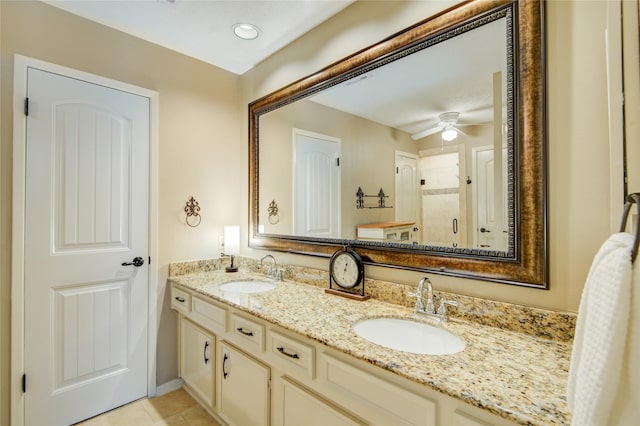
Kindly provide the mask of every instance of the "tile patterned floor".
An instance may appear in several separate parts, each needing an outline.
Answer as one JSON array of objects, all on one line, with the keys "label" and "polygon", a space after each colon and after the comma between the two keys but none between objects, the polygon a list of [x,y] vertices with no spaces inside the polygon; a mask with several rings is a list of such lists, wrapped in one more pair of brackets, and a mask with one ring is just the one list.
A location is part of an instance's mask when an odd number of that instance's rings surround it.
[{"label": "tile patterned floor", "polygon": [[182,389],[180,389],[158,397],[141,399],[78,424],[84,426],[152,426],[169,425],[192,426],[220,426],[193,398]]}]

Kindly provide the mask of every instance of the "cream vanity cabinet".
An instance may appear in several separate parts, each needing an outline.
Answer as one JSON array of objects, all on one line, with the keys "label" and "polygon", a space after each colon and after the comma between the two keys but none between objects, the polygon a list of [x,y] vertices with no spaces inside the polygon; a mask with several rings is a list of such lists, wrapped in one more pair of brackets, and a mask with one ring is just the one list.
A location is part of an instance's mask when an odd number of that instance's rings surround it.
[{"label": "cream vanity cabinet", "polygon": [[180,323],[180,372],[184,382],[188,384],[203,402],[210,406],[214,406],[214,392],[215,338],[213,334],[203,329],[184,317]]},{"label": "cream vanity cabinet", "polygon": [[[486,411],[328,347],[291,331],[265,321],[213,299],[209,299],[185,288],[172,284],[172,305],[180,313],[180,373],[186,384],[185,388],[218,420],[233,425],[330,425],[334,426],[373,425],[403,425],[506,426],[514,423]],[[214,358],[216,367],[210,371],[206,369]],[[214,339],[217,343],[214,357]],[[208,398],[212,389],[214,397]]]},{"label": "cream vanity cabinet", "polygon": [[224,420],[237,425],[268,425],[270,421],[270,394],[269,390],[270,368],[223,341],[220,345],[220,354],[222,358],[222,364],[220,386],[219,411]]},{"label": "cream vanity cabinet", "polygon": [[301,425],[312,426],[324,426],[328,425],[337,426],[352,426],[365,424],[365,423],[348,414],[341,409],[293,381],[286,376],[281,376],[276,385],[274,392],[275,396],[274,401],[274,423],[286,426],[297,426]]},{"label": "cream vanity cabinet", "polygon": [[266,358],[276,371],[273,383],[273,419],[275,425],[295,426],[299,425],[316,426],[330,425],[335,426],[349,426],[366,424],[317,393],[313,389],[316,379],[316,348],[313,343],[275,327],[270,327],[267,333],[267,351]]},{"label": "cream vanity cabinet", "polygon": [[[270,425],[270,368],[248,353],[259,352],[264,349],[264,325],[231,312],[229,307],[193,293],[190,290],[173,285],[172,290],[172,308],[178,311],[180,327],[179,344],[179,372],[189,393],[212,414],[230,425]],[[227,325],[232,327],[228,332]]]}]

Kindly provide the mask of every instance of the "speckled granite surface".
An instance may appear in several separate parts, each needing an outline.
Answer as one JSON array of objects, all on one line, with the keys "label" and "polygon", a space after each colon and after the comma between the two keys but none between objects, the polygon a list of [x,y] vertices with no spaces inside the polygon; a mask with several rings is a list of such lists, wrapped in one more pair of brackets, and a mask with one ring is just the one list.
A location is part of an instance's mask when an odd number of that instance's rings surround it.
[{"label": "speckled granite surface", "polygon": [[[438,291],[436,286],[435,295],[458,301],[458,307],[448,309],[451,317],[499,328],[529,334],[534,336],[571,342],[573,338],[577,316],[573,313],[554,311],[495,301],[474,297]],[[408,294],[416,291],[417,281],[414,286],[370,279],[365,280],[365,293],[378,300],[411,308],[415,305],[415,298]],[[297,266],[283,265],[285,277],[293,281],[328,288],[329,273],[325,271]],[[229,264],[227,259],[213,259],[188,262],[180,262],[172,263],[169,268],[169,276],[173,276],[218,270]],[[238,264],[245,270],[260,273],[266,272],[258,268],[256,259],[238,257]]]},{"label": "speckled granite surface", "polygon": [[[276,324],[404,377],[519,423],[540,425],[569,424],[571,419],[566,406],[565,393],[572,345],[566,341],[548,339],[453,318],[441,326],[462,338],[466,344],[465,350],[456,354],[440,356],[400,353],[371,343],[356,335],[350,326],[361,319],[380,317],[414,318],[413,309],[375,299],[362,302],[326,294],[321,287],[287,281],[280,282],[274,291],[249,295],[225,294],[216,287],[219,283],[231,280],[261,277],[246,266],[237,273],[211,272],[176,274],[169,278],[169,282],[184,286],[202,294],[224,302],[272,323]],[[419,321],[429,322],[418,316]]]}]

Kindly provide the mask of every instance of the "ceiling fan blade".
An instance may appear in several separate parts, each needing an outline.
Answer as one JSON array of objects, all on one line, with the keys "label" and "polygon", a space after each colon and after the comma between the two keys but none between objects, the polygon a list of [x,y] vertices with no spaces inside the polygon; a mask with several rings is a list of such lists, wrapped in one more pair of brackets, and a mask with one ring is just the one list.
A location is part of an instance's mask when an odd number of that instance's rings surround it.
[{"label": "ceiling fan blade", "polygon": [[415,134],[411,135],[412,140],[417,140],[436,133],[442,130],[443,126],[439,125],[434,127],[433,127]]},{"label": "ceiling fan blade", "polygon": [[469,136],[469,135],[465,133],[465,132],[460,129],[459,125],[455,125],[457,126],[453,126],[456,130],[457,131],[461,134],[465,136]]},{"label": "ceiling fan blade", "polygon": [[490,124],[494,123],[491,121],[486,121],[484,122],[457,122],[454,126],[461,127],[474,126],[478,126]]}]

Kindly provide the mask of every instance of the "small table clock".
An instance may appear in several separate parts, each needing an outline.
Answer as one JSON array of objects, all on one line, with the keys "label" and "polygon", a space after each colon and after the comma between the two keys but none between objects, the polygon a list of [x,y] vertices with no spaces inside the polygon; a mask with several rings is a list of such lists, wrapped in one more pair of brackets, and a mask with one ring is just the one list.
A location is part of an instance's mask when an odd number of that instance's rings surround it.
[{"label": "small table clock", "polygon": [[[329,288],[324,291],[328,293],[358,300],[367,300],[370,296],[364,294],[364,264],[362,258],[353,250],[346,247],[342,250],[337,251],[331,256],[329,267]],[[354,289],[360,285],[361,290],[359,293]],[[334,283],[338,288],[334,289]]]}]

